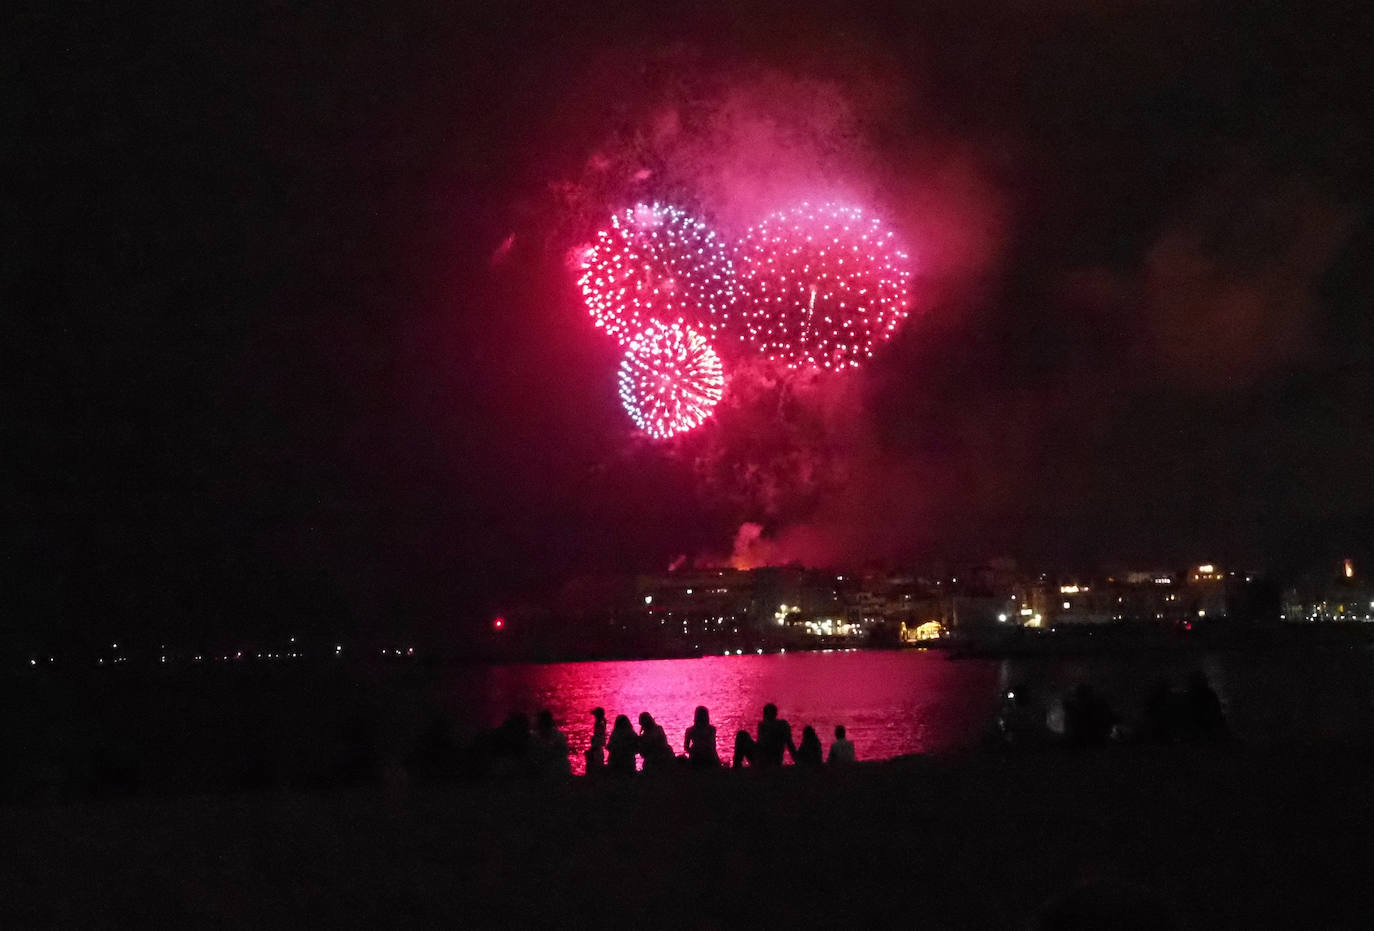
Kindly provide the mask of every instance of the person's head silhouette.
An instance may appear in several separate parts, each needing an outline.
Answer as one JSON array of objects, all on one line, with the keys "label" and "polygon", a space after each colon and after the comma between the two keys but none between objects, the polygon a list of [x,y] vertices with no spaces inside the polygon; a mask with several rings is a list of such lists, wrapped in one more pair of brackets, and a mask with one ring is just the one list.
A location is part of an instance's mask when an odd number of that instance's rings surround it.
[{"label": "person's head silhouette", "polygon": [[699,706],[695,709],[694,718],[694,725],[700,727],[709,726],[709,710],[704,706]]},{"label": "person's head silhouette", "polygon": [[778,714],[778,710],[775,704],[771,703],[767,703],[763,709],[763,714],[764,720],[769,721],[776,720]]}]

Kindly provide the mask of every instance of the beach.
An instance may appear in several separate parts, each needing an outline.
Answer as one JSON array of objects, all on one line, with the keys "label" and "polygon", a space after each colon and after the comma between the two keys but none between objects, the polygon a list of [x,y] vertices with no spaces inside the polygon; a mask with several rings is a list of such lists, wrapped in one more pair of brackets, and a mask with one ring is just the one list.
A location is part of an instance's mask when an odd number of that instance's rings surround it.
[{"label": "beach", "polygon": [[976,752],[945,759],[907,758],[826,771],[675,773],[657,778],[426,782],[394,772],[353,788],[312,791],[298,789],[12,806],[0,809],[0,830],[12,850],[1,866],[0,922],[9,927],[72,925],[548,926],[597,924],[644,927],[857,926],[980,928],[1026,927],[1046,901],[1085,883],[1127,884],[1168,909],[1182,927],[1367,927],[1374,910],[1365,857],[1374,819],[1368,788],[1372,748],[1326,745],[1258,748],[1239,746],[1108,747],[1090,751]]}]

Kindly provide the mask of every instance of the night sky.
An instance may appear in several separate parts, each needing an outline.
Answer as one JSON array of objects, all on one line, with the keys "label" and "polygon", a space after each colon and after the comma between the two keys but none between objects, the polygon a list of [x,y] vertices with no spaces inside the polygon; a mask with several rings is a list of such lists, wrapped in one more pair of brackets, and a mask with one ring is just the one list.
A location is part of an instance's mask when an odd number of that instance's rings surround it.
[{"label": "night sky", "polygon": [[[707,4],[701,14],[671,13],[653,4],[386,4],[360,11],[317,4],[204,4],[195,0],[154,14],[24,3],[5,58],[3,246],[3,639],[49,643],[140,636],[197,639],[284,631],[443,634],[578,574],[663,569],[672,558],[727,559],[741,523],[758,522],[766,556],[831,565],[1014,557],[1034,567],[1170,566],[1200,560],[1302,572],[1346,555],[1374,563],[1374,117],[1368,4],[1051,2]],[[567,259],[613,211],[645,198],[678,202],[733,232],[810,188],[856,197],[889,219],[917,255],[916,314],[868,367],[838,383],[745,382],[714,423],[668,446],[636,437],[614,394],[617,349],[589,325]]]}]

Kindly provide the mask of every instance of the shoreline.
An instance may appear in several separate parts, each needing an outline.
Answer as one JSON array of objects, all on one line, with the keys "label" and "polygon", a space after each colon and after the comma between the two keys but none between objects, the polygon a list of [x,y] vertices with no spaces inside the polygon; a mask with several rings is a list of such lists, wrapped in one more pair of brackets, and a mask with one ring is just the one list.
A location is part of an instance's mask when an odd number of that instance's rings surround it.
[{"label": "shoreline", "polygon": [[1086,881],[1124,883],[1145,889],[1186,927],[1360,926],[1374,910],[1362,863],[1374,812],[1365,790],[1374,745],[1230,746],[1108,747],[1090,751],[976,752],[944,758],[906,757],[831,771],[685,773],[654,777],[446,783],[389,779],[369,786],[317,791],[291,789],[0,808],[0,827],[22,853],[1,865],[0,915],[13,925],[80,924],[138,916],[142,922],[368,924],[459,922],[487,926],[622,922],[673,927],[850,923],[947,927],[1023,927],[1046,900]]}]

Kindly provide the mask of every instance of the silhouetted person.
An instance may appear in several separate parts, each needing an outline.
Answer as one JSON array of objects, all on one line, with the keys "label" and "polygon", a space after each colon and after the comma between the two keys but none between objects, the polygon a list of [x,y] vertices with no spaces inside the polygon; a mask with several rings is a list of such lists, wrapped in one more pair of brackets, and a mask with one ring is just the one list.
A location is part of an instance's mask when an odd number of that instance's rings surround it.
[{"label": "silhouetted person", "polygon": [[530,726],[528,716],[521,712],[511,713],[496,731],[493,745],[494,767],[498,775],[511,775],[524,771],[528,756],[530,737]]},{"label": "silhouetted person", "polygon": [[796,747],[793,740],[790,724],[785,720],[777,718],[777,707],[770,702],[763,708],[763,719],[758,723],[758,739],[751,738],[747,731],[740,730],[736,736],[732,766],[737,768],[748,762],[751,766],[765,768],[782,766],[784,750],[796,760]]},{"label": "silhouetted person", "polygon": [[831,746],[827,760],[829,765],[844,764],[853,764],[856,760],[856,755],[853,743],[846,736],[846,729],[844,725],[837,725],[834,732],[835,739]]},{"label": "silhouetted person", "polygon": [[822,747],[817,734],[812,726],[808,725],[803,728],[801,742],[794,755],[795,762],[799,766],[814,769],[821,768],[823,758]]},{"label": "silhouetted person", "polygon": [[641,729],[639,739],[639,754],[644,758],[644,770],[655,771],[671,766],[675,758],[663,728],[655,722],[652,716],[647,712],[640,712],[639,719]]},{"label": "silhouetted person", "polygon": [[741,729],[736,732],[732,754],[731,768],[735,769],[742,768],[745,764],[753,761],[755,744],[752,737],[746,730]]},{"label": "silhouetted person", "polygon": [[716,727],[710,724],[708,708],[699,705],[694,711],[694,724],[686,730],[684,740],[684,750],[692,767],[705,769],[718,767],[720,763],[716,743]]},{"label": "silhouetted person", "polygon": [[452,720],[444,715],[432,715],[408,761],[417,771],[430,776],[448,776],[456,773],[460,763],[460,746],[455,734]]},{"label": "silhouetted person", "polygon": [[1152,685],[1144,700],[1141,734],[1143,740],[1162,743],[1172,742],[1179,736],[1179,725],[1180,697],[1170,687],[1166,680],[1158,679]]},{"label": "silhouetted person", "polygon": [[590,744],[584,755],[587,771],[590,773],[601,770],[605,765],[605,751],[607,740],[607,734],[605,712],[603,708],[597,707],[590,712],[594,719],[593,730]]},{"label": "silhouetted person", "polygon": [[1220,700],[1208,681],[1204,672],[1197,671],[1190,676],[1182,698],[1182,707],[1185,725],[1184,736],[1193,739],[1216,739],[1226,734],[1226,723]]},{"label": "silhouetted person", "polygon": [[638,750],[639,740],[628,717],[622,713],[616,717],[608,743],[608,767],[612,772],[634,774],[636,767],[635,763]]},{"label": "silhouetted person", "polygon": [[997,736],[1002,745],[1021,747],[1038,743],[1044,736],[1043,716],[1036,711],[1027,686],[1019,685],[1007,690],[1004,695],[997,719]]},{"label": "silhouetted person", "polygon": [[1078,746],[1099,745],[1107,740],[1113,723],[1113,716],[1106,702],[1086,683],[1076,685],[1064,703],[1065,736],[1070,744]]},{"label": "silhouetted person", "polygon": [[536,726],[529,743],[529,762],[532,770],[537,776],[570,776],[569,745],[566,736],[557,728],[550,709],[542,709],[537,716]]}]

